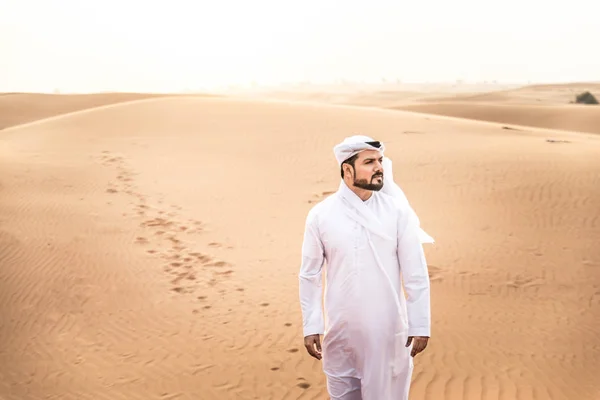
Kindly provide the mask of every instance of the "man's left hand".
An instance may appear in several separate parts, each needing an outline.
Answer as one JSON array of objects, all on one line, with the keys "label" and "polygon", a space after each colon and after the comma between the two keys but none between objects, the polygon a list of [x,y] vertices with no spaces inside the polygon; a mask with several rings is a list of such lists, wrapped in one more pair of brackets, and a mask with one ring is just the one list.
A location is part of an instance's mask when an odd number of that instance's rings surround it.
[{"label": "man's left hand", "polygon": [[427,347],[429,337],[421,336],[409,336],[405,347],[409,347],[411,343],[414,339],[413,347],[411,352],[411,356],[414,357],[421,352]]}]

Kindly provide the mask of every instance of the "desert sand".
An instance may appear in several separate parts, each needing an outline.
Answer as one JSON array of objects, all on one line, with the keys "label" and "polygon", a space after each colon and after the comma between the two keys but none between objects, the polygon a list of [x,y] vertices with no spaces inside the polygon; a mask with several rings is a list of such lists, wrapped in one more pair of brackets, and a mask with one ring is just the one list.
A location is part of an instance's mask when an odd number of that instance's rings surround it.
[{"label": "desert sand", "polygon": [[[31,93],[0,93],[0,129],[36,121],[96,107],[149,98],[164,97],[164,94],[142,93],[99,93],[59,95]],[[214,94],[197,94],[194,96],[214,96]],[[185,96],[185,94],[172,94],[172,96]]]},{"label": "desert sand", "polygon": [[321,86],[291,87],[286,90],[262,90],[243,94],[249,97],[264,97],[321,104],[335,104],[409,111],[483,121],[489,121],[519,126],[592,133],[600,133],[600,107],[571,104],[577,95],[585,91],[590,91],[600,99],[600,83],[590,82],[518,86],[494,84],[407,84]]},{"label": "desert sand", "polygon": [[425,246],[432,282],[432,338],[426,351],[416,358],[411,399],[486,399],[600,399],[600,336],[600,138],[594,117],[577,126],[581,132],[544,129],[563,128],[551,114],[541,127],[523,127],[518,104],[501,124],[483,114],[480,121],[384,108],[226,97],[141,96],[116,102],[113,95],[98,95],[90,102],[66,104],[63,96],[28,95],[19,105],[18,119],[7,106],[2,108],[0,138],[0,344],[0,398],[11,400],[48,399],[327,399],[321,363],[309,357],[302,345],[302,323],[296,287],[304,219],[310,207],[336,189],[340,178],[331,147],[346,136],[361,132],[386,142],[396,177],[436,244]]},{"label": "desert sand", "polygon": [[471,119],[517,125],[556,129],[579,132],[600,133],[600,107],[592,105],[571,104],[577,94],[587,91],[600,95],[600,83],[575,83],[574,84],[534,85],[505,90],[470,94],[458,94],[451,96],[437,96],[421,97],[409,104],[389,105],[389,108]]}]

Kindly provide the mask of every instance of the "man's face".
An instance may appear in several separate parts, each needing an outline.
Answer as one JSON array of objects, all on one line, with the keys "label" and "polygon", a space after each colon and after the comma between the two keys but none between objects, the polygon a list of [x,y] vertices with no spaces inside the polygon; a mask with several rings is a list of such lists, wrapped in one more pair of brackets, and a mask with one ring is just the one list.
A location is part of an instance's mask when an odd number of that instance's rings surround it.
[{"label": "man's face", "polygon": [[358,157],[355,162],[354,169],[354,186],[367,190],[378,191],[382,189],[384,183],[383,178],[383,167],[382,165],[383,157],[380,151],[376,150],[365,150],[358,154]]}]

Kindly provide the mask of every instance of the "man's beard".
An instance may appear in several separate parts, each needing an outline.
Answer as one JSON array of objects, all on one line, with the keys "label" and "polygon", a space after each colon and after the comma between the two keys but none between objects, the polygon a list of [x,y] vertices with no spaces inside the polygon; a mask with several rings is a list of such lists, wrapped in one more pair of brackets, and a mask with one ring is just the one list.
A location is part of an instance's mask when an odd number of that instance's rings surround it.
[{"label": "man's beard", "polygon": [[[371,182],[369,182],[365,179],[357,180],[355,179],[353,183],[355,187],[361,188],[362,189],[374,191],[378,191],[382,189],[384,184],[383,177],[383,175],[377,174],[371,178]],[[380,177],[382,178],[381,183],[373,183],[373,179]]]}]

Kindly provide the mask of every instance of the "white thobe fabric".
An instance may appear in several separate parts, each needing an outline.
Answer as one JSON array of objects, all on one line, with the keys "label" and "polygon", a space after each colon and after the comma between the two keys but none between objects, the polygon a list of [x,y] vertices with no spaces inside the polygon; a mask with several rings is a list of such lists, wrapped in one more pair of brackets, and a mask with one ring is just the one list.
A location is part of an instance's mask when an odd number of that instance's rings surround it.
[{"label": "white thobe fabric", "polygon": [[[323,333],[323,369],[327,377],[328,391],[332,399],[405,400],[408,396],[414,361],[410,355],[411,347],[405,347],[408,336],[430,336],[430,291],[427,267],[420,237],[418,220],[406,202],[399,201],[386,193],[375,192],[364,202],[341,181],[338,191],[312,208],[307,216],[302,249],[302,261],[299,276],[299,287],[304,336]],[[322,298],[322,270],[325,265],[326,276],[324,312]]]}]

